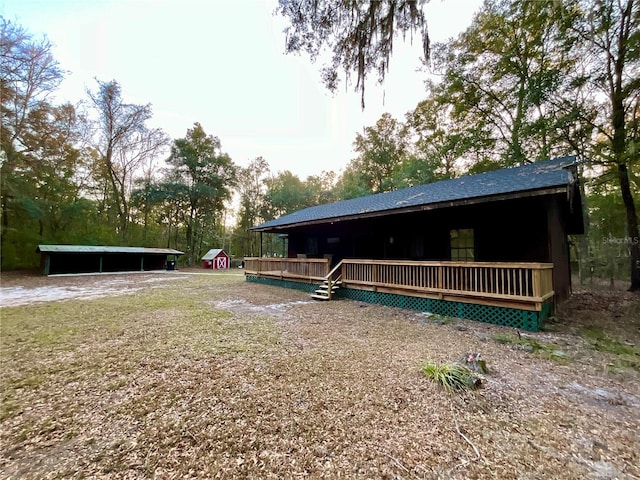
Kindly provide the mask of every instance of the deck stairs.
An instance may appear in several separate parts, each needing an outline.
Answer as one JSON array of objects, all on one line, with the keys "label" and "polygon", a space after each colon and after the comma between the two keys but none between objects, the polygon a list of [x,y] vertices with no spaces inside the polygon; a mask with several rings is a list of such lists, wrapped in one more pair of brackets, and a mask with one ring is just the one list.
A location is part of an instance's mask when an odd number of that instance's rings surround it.
[{"label": "deck stairs", "polygon": [[342,282],[341,281],[331,282],[331,292],[329,292],[329,281],[325,280],[319,287],[311,297],[318,300],[331,300],[332,295],[339,289]]},{"label": "deck stairs", "polygon": [[331,300],[334,293],[339,289],[342,284],[342,260],[324,277],[324,282],[319,287],[311,297],[318,300]]}]

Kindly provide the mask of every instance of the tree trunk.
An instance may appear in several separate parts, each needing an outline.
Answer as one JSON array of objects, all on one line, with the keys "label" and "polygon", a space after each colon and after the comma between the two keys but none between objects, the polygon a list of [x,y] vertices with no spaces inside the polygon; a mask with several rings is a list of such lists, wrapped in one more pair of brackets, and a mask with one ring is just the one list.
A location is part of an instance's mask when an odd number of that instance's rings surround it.
[{"label": "tree trunk", "polygon": [[[9,192],[9,188],[7,184],[8,178],[10,178],[14,170],[14,166],[18,156],[14,152],[12,145],[8,144],[9,145],[2,145],[2,149],[5,154],[5,158],[4,162],[0,168],[0,204],[2,220],[2,225],[0,229],[0,252],[5,252],[6,235],[9,230],[10,221],[9,220],[10,201],[12,197]],[[2,255],[2,259],[4,260],[4,255]]]},{"label": "tree trunk", "polygon": [[148,226],[149,210],[147,202],[149,201],[145,200],[144,216],[143,233],[143,242],[144,246],[147,246],[147,234]]},{"label": "tree trunk", "polygon": [[638,219],[634,201],[630,186],[627,164],[622,163],[618,165],[618,174],[623,201],[626,213],[627,235],[627,240],[629,247],[631,262],[631,280],[630,291],[640,291],[640,234],[638,224]]},{"label": "tree trunk", "polygon": [[113,146],[110,140],[104,159],[108,176],[108,179],[112,190],[114,201],[117,211],[117,219],[120,238],[120,243],[124,244],[126,232],[126,220],[124,216],[123,208],[121,202],[121,194],[117,184],[117,177],[112,160],[113,154]]},{"label": "tree trunk", "polygon": [[186,227],[186,231],[187,261],[187,265],[190,266],[192,265],[193,247],[192,248],[193,225],[193,219],[190,219]]},{"label": "tree trunk", "polygon": [[619,28],[617,35],[617,57],[612,56],[609,51],[608,62],[608,74],[610,81],[610,96],[612,109],[611,116],[613,130],[612,151],[617,167],[617,173],[626,214],[627,240],[629,244],[630,256],[631,283],[629,291],[640,291],[640,238],[637,214],[630,186],[628,168],[625,158],[626,146],[627,148],[625,113],[623,81],[624,76],[625,56],[629,44],[630,32],[629,26],[632,21],[633,5],[633,0],[629,0],[624,7],[619,3],[621,16]]},{"label": "tree trunk", "polygon": [[[579,267],[579,277],[581,285],[585,285],[586,276],[589,275],[592,281],[592,274],[591,270],[592,264],[591,254],[589,241],[590,223],[590,217],[588,214],[584,214],[584,234],[578,235]],[[588,212],[587,196],[585,188],[584,182],[579,182],[579,186],[581,198],[583,199],[585,211]],[[580,174],[582,174],[582,168],[580,168]]]}]

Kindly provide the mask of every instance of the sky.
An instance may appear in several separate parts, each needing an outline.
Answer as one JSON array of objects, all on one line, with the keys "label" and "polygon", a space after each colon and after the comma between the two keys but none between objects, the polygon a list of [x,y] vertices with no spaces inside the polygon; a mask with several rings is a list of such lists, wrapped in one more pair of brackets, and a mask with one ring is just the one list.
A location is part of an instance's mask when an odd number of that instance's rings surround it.
[{"label": "sky", "polygon": [[[321,64],[313,64],[306,55],[288,55],[284,53],[286,19],[273,15],[278,0],[0,0],[0,15],[19,24],[35,36],[46,35],[54,46],[53,55],[67,74],[56,97],[59,102],[86,100],[86,89],[96,90],[96,78],[102,81],[116,80],[120,84],[125,103],[152,104],[153,116],[150,126],[162,128],[172,138],[181,138],[198,121],[207,133],[219,137],[223,148],[237,165],[245,166],[259,155],[266,159],[273,174],[288,170],[302,178],[326,171],[340,172],[356,156],[352,147],[357,133],[372,125],[387,111],[400,120],[424,98],[426,73],[420,71],[421,41],[396,39],[389,73],[381,87],[374,75],[366,83],[365,110],[361,109],[359,92],[343,84],[335,95],[325,88],[320,77]],[[426,9],[431,42],[443,41],[466,28],[481,4],[480,0],[431,0]]]}]

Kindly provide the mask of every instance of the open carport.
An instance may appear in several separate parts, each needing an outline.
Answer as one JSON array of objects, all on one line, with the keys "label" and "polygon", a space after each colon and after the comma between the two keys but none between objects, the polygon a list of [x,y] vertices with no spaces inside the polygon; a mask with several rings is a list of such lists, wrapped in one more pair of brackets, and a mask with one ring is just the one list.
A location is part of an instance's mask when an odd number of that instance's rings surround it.
[{"label": "open carport", "polygon": [[175,259],[184,253],[175,249],[161,248],[105,246],[65,245],[39,245],[35,252],[41,254],[41,265],[44,275],[79,273],[93,273],[160,270],[175,265]]}]

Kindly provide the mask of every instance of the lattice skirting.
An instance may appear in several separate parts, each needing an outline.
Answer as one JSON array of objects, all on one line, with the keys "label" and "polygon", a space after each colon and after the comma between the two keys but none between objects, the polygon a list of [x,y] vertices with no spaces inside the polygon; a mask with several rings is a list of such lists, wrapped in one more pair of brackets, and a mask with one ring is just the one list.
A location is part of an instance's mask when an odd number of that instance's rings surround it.
[{"label": "lattice skirting", "polygon": [[502,307],[425,298],[380,292],[367,291],[347,288],[342,288],[336,292],[336,296],[369,303],[379,304],[392,307],[423,311],[449,317],[469,319],[489,323],[507,326],[529,331],[538,331],[550,313],[551,303],[544,304],[541,312]]},{"label": "lattice skirting", "polygon": [[[346,288],[341,288],[335,293],[336,297],[399,308],[428,312],[448,317],[461,318],[512,327],[528,331],[538,331],[550,314],[552,303],[545,303],[540,312],[503,307],[425,298],[403,295]],[[312,293],[318,288],[318,284],[276,279],[247,275],[246,281],[299,290]]]},{"label": "lattice skirting", "polygon": [[248,275],[245,277],[246,281],[274,286],[277,286],[292,289],[300,290],[304,292],[310,293],[314,293],[317,288],[318,290],[318,283],[311,283],[299,282],[287,280],[283,280],[270,278],[260,277],[252,275]]}]

